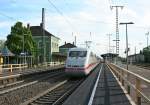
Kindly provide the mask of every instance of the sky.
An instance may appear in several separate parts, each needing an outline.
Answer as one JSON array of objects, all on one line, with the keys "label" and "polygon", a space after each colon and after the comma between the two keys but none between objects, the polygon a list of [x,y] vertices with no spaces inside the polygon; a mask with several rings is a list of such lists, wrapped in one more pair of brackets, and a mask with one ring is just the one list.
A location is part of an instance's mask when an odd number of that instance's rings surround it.
[{"label": "sky", "polygon": [[[7,36],[10,32],[11,26],[13,26],[17,21],[21,21],[26,26],[28,22],[32,26],[39,25],[41,22],[41,14],[42,8],[45,8],[45,26],[47,31],[60,38],[60,45],[64,44],[66,40],[66,42],[73,43],[75,35],[77,38],[77,46],[81,47],[85,47],[85,41],[92,41],[91,47],[96,54],[100,55],[109,52],[109,40],[108,34],[112,34],[110,38],[111,52],[115,54],[115,42],[112,40],[115,40],[116,36],[115,32],[116,28],[115,13],[115,7],[111,11],[110,6],[120,5],[125,7],[123,9],[119,8],[119,22],[133,22],[134,24],[128,26],[128,36],[129,42],[128,42],[130,50],[128,55],[135,54],[135,49],[137,54],[142,48],[147,46],[147,42],[145,33],[150,32],[150,12],[149,14],[150,6],[150,0],[0,0],[0,39],[6,40]],[[126,47],[126,33],[124,25],[119,26],[119,38],[120,40],[119,45],[120,50],[119,52],[120,56],[125,56],[124,52]]]}]

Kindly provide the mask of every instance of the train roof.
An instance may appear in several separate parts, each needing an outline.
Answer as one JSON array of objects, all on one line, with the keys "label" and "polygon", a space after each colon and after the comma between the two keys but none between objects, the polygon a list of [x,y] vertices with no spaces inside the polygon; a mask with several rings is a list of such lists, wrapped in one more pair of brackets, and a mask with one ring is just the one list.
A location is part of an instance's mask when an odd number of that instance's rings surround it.
[{"label": "train roof", "polygon": [[69,51],[87,51],[89,49],[85,48],[70,48]]}]

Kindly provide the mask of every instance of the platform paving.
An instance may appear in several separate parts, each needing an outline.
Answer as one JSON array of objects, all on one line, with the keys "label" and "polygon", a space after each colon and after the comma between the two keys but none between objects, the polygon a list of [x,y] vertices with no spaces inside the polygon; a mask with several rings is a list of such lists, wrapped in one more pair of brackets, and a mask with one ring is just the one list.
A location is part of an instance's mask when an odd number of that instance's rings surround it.
[{"label": "platform paving", "polygon": [[92,105],[131,105],[131,104],[126,96],[126,92],[125,94],[124,92],[113,75],[112,73],[106,65],[104,65],[102,70],[100,76],[96,90],[93,101]]},{"label": "platform paving", "polygon": [[[76,90],[76,91],[73,92],[63,104],[64,105],[131,105],[127,97],[126,98],[126,93],[124,93],[124,92],[111,72],[105,64],[101,64],[103,65],[99,65],[89,76]],[[90,102],[93,91],[93,88],[97,80],[96,80],[98,76],[99,72],[100,70],[100,78],[98,79],[98,83],[96,89],[95,93],[94,91],[94,96],[91,104]]]},{"label": "platform paving", "polygon": [[[130,65],[132,64],[128,65],[128,70],[143,77],[149,80],[150,80],[150,70],[149,69],[145,69],[137,66],[135,65]],[[126,69],[126,64],[118,64],[118,66]]]}]

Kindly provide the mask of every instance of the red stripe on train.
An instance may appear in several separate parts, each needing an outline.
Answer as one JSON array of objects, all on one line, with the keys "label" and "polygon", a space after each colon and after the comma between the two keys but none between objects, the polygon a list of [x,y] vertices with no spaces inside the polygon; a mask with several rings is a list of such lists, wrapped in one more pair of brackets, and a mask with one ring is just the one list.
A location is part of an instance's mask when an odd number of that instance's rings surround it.
[{"label": "red stripe on train", "polygon": [[84,68],[77,68],[71,67],[67,67],[66,70],[87,70],[88,69],[95,64],[97,63],[93,63],[91,64],[90,64]]}]

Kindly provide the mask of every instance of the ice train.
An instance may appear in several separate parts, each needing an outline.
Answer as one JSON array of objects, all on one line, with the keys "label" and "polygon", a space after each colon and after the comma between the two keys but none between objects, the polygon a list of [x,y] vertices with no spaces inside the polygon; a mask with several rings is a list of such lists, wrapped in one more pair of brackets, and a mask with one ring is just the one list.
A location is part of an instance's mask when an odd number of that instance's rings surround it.
[{"label": "ice train", "polygon": [[84,48],[71,48],[68,53],[67,55],[66,66],[65,71],[67,75],[72,76],[85,76],[89,74],[98,64],[99,62],[98,58],[90,49]]}]

